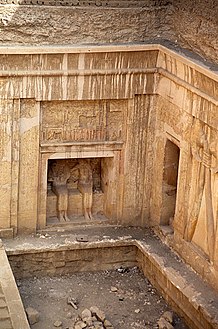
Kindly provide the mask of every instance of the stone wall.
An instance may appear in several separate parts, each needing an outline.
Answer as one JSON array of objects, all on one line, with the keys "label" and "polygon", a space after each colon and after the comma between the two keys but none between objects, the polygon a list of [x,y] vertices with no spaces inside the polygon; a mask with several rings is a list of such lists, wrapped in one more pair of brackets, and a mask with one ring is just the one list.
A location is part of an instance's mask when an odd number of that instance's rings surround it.
[{"label": "stone wall", "polygon": [[[124,270],[131,266],[138,266],[143,272],[145,276],[173,308],[176,312],[184,318],[187,324],[190,329],[214,329],[218,327],[217,310],[216,306],[217,296],[216,292],[210,287],[172,252],[169,247],[161,243],[159,239],[149,236],[140,240],[136,229],[133,235],[135,239],[126,239],[118,240],[114,239],[104,240],[99,239],[91,242],[81,244],[70,239],[67,243],[60,244],[52,243],[43,247],[41,242],[36,242],[28,244],[28,251],[23,244],[14,249],[9,247],[8,256],[11,265],[16,279],[28,277],[34,277],[60,275],[86,271],[98,271],[123,268]],[[113,237],[114,232],[111,231]]]},{"label": "stone wall", "polygon": [[137,248],[133,244],[128,246],[95,248],[90,248],[86,249],[82,248],[78,249],[54,251],[50,250],[47,251],[22,254],[15,256],[10,256],[9,258],[12,268],[14,274],[17,279],[21,278],[38,276],[36,277],[45,276],[64,275],[77,272],[94,271],[101,271],[120,268],[120,266],[127,267],[131,267],[136,265],[136,256]]},{"label": "stone wall", "polygon": [[182,47],[200,55],[206,60],[217,63],[218,59],[217,55],[218,47],[217,43],[218,25],[217,19],[218,15],[218,5],[216,0],[209,0],[206,5],[204,0],[194,1],[189,0],[183,1],[150,0],[144,1],[137,0],[127,1],[120,1],[92,0],[88,1],[72,0],[67,1],[47,0],[38,1],[34,0],[1,0],[0,11],[0,45],[64,45],[99,43],[124,43],[153,42],[167,44],[177,48]]},{"label": "stone wall", "polygon": [[[217,93],[218,87],[217,74],[172,51],[158,45],[131,46],[63,48],[20,48],[21,54],[17,54],[17,49],[6,49],[0,60],[1,77],[1,137],[0,168],[2,174],[0,178],[3,206],[0,215],[0,229],[13,229],[15,234],[34,233],[38,229],[46,229],[47,175],[48,161],[54,159],[102,158],[103,211],[110,223],[137,226],[151,226],[161,230],[162,223],[174,232],[174,247],[187,258],[186,249],[181,247],[182,244],[189,245],[188,250],[195,249],[187,255],[203,255],[202,266],[196,265],[200,273],[212,283],[218,277],[217,200],[217,163],[218,159],[217,138],[218,119],[217,114]],[[178,181],[164,196],[164,172],[166,147],[169,142],[174,144],[180,155],[177,165]],[[177,196],[173,199],[171,219],[163,222],[163,211],[175,191]],[[90,133],[98,130],[106,133],[94,136]],[[191,256],[188,262],[195,266],[195,257]],[[76,131],[76,139],[69,132]],[[171,159],[177,158],[172,154]]]},{"label": "stone wall", "polygon": [[36,45],[43,44],[58,45],[64,45],[99,43],[122,43],[143,41],[153,39],[162,34],[167,30],[169,30],[167,5],[159,6],[152,5],[148,2],[146,7],[134,6],[130,9],[127,5],[123,8],[119,6],[114,8],[111,6],[82,6],[78,7],[68,6],[34,6],[26,5],[0,6],[0,25],[1,29],[0,34],[0,45]]},{"label": "stone wall", "polygon": [[174,36],[176,39],[177,44],[194,52],[200,55],[206,60],[212,61],[218,63],[218,43],[217,39],[218,29],[218,2],[215,0],[206,0],[208,1],[200,0],[196,1],[186,0],[178,0],[173,2],[173,9],[171,12],[171,28],[174,32]]}]

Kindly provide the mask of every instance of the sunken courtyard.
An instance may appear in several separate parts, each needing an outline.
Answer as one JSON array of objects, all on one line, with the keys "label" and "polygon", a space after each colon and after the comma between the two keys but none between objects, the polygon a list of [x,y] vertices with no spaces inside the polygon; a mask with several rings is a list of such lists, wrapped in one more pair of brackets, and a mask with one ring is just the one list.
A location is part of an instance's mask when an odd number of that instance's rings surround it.
[{"label": "sunken courtyard", "polygon": [[120,0],[36,0],[0,0],[0,275],[0,329],[218,329],[218,42],[218,0]]}]

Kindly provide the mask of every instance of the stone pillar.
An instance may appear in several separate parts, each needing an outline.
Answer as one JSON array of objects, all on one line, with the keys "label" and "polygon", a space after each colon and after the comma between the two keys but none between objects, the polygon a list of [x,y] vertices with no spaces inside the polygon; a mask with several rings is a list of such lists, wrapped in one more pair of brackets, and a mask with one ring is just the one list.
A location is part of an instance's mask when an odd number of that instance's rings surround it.
[{"label": "stone pillar", "polygon": [[7,99],[0,99],[0,198],[1,202],[0,221],[0,229],[6,229],[11,227],[10,223],[11,191],[11,137],[12,131],[11,131],[13,116],[13,100]]},{"label": "stone pillar", "polygon": [[148,164],[147,159],[151,157],[148,153],[148,141],[151,137],[148,138],[148,126],[150,122],[150,112],[153,105],[152,100],[153,96],[147,95],[136,95],[133,102],[129,102],[129,105],[127,123],[127,129],[126,148],[124,164],[124,169],[125,183],[124,187],[125,193],[123,199],[124,206],[122,219],[124,225],[133,224],[136,226],[144,226],[149,210],[150,196],[149,198],[150,188],[147,183],[149,172],[150,164]]},{"label": "stone pillar", "polygon": [[38,187],[39,147],[39,103],[32,99],[21,100],[20,127],[20,157],[19,180],[19,198],[18,205],[19,203],[18,214],[18,233],[26,233],[35,232],[36,228],[37,218]]},{"label": "stone pillar", "polygon": [[18,187],[19,179],[19,161],[20,131],[20,99],[15,99],[14,101],[13,114],[13,123],[12,136],[12,140],[11,145],[12,143],[11,155],[12,159],[11,160],[11,227],[13,227],[14,235],[18,234],[17,233],[17,229],[18,209],[18,199],[19,185]]}]

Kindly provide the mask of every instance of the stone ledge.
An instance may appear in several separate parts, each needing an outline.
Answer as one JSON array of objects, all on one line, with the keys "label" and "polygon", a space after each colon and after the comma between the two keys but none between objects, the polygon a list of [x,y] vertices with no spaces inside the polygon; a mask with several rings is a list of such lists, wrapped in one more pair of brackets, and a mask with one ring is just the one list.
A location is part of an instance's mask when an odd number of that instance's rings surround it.
[{"label": "stone ledge", "polygon": [[0,238],[7,238],[5,239],[9,238],[13,238],[14,235],[13,228],[6,228],[4,229],[0,229]]},{"label": "stone ledge", "polygon": [[7,256],[3,247],[1,247],[0,250],[0,290],[2,291],[1,295],[7,307],[6,309],[6,316],[0,313],[0,328],[22,329],[30,329],[26,316],[23,306],[16,284],[15,280],[8,261]]}]

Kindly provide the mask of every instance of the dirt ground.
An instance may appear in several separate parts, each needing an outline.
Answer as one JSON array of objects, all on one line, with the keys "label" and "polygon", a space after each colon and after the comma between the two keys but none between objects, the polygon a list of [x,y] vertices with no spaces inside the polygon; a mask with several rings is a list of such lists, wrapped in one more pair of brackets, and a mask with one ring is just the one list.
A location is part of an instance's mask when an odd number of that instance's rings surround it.
[{"label": "dirt ground", "polygon": [[[40,314],[40,321],[32,326],[33,329],[53,329],[55,321],[61,321],[62,325],[60,328],[66,329],[72,326],[77,315],[81,313],[84,309],[92,306],[96,306],[106,314],[106,318],[111,322],[116,329],[151,329],[158,328],[157,321],[166,310],[170,310],[166,303],[140,271],[137,267],[129,269],[120,269],[108,271],[89,273],[81,273],[73,274],[63,277],[48,277],[24,279],[17,281],[18,285],[23,302],[25,307],[34,307]],[[188,329],[180,318],[174,314],[174,328],[181,329]],[[67,304],[68,297],[75,298],[78,302],[78,310]]]}]

